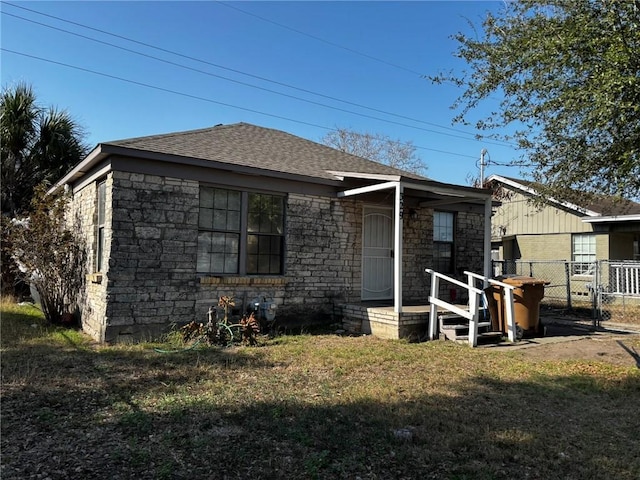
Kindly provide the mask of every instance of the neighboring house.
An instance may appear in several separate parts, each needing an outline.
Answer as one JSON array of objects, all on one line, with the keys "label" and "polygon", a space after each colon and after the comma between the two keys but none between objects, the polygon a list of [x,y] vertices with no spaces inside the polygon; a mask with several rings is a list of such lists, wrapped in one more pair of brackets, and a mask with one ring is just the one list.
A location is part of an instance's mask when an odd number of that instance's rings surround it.
[{"label": "neighboring house", "polygon": [[501,202],[492,219],[492,243],[494,250],[499,249],[500,259],[513,260],[565,260],[588,263],[598,260],[640,260],[639,244],[640,238],[640,204],[628,201],[617,204],[606,198],[595,204],[583,206],[551,200],[542,208],[529,202],[537,196],[534,183],[492,174],[486,181],[497,194],[497,199]]},{"label": "neighboring house", "polygon": [[[526,181],[492,174],[486,182],[494,192],[494,198],[501,202],[492,219],[492,247],[494,260],[529,262],[544,262],[563,261],[568,262],[572,293],[586,296],[591,285],[594,262],[600,260],[616,261],[621,260],[640,261],[640,204],[630,201],[614,202],[611,198],[601,197],[597,203],[581,206],[551,199],[542,207],[535,205],[530,201],[538,196],[534,184]],[[538,275],[552,275],[544,272]]]},{"label": "neighboring house", "polygon": [[[83,234],[90,258],[81,312],[82,328],[98,340],[107,342],[154,337],[171,324],[205,320],[206,311],[223,295],[233,295],[242,309],[254,297],[274,299],[279,321],[345,317],[345,326],[395,339],[426,328],[427,315],[408,311],[402,305],[426,304],[429,292],[425,267],[460,276],[462,270],[489,271],[491,191],[440,183],[355,156],[276,130],[241,123],[183,132],[101,143],[53,188],[69,188],[73,193],[72,212]],[[389,306],[380,315],[361,306],[373,304]]]}]

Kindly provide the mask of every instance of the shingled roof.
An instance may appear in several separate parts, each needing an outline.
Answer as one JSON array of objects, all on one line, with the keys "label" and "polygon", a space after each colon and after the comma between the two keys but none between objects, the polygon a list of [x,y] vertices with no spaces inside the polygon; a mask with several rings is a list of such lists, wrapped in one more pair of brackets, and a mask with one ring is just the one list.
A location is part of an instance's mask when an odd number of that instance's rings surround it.
[{"label": "shingled roof", "polygon": [[367,174],[400,175],[407,178],[423,180],[428,178],[401,170],[337,150],[315,142],[281,131],[245,123],[237,123],[229,125],[219,125],[209,128],[107,142],[103,145],[110,145],[148,152],[191,158],[271,171],[324,179],[335,180],[335,176],[327,172],[332,171],[357,172]]}]

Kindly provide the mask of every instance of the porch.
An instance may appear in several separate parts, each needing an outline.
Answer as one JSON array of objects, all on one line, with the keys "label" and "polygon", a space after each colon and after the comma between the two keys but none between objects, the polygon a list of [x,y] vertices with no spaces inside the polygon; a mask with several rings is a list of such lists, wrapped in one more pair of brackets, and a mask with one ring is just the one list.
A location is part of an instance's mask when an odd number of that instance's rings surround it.
[{"label": "porch", "polygon": [[[415,341],[434,340],[442,336],[447,339],[458,340],[465,339],[473,347],[477,346],[479,338],[500,339],[503,332],[492,331],[492,323],[488,318],[488,313],[482,300],[483,292],[478,286],[482,288],[488,285],[500,286],[503,290],[508,340],[512,342],[516,341],[516,327],[515,323],[513,286],[466,270],[467,284],[427,268],[426,271],[431,277],[431,294],[428,299],[429,304],[397,305],[396,300],[392,306],[390,301],[364,301],[356,303],[348,303],[341,305],[344,329],[352,333],[369,334],[386,339],[397,339],[404,338]],[[453,304],[441,298],[440,282],[464,289],[468,294],[468,304]]]},{"label": "porch", "polygon": [[[429,180],[387,175],[372,175],[350,172],[331,172],[340,179],[349,178],[362,181],[364,185],[338,192],[338,198],[358,197],[363,206],[360,273],[360,294],[352,295],[341,307],[344,327],[347,331],[373,335],[390,339],[409,338],[415,340],[435,339],[446,329],[442,327],[445,316],[460,323],[453,325],[461,331],[466,330],[471,343],[475,346],[478,332],[478,314],[482,292],[471,277],[466,284],[423,267],[430,265],[461,278],[461,267],[483,271],[482,278],[486,287],[491,266],[491,218],[493,202],[490,191],[468,187],[454,187]],[[455,300],[455,295],[445,301],[440,295],[450,287],[462,293]]]}]

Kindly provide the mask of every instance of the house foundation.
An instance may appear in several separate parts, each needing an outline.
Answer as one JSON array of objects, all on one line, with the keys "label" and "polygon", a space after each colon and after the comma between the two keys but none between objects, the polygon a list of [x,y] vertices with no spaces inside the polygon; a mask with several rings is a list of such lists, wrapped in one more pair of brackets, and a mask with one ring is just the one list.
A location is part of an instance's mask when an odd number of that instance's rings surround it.
[{"label": "house foundation", "polygon": [[416,341],[425,338],[428,331],[430,305],[403,306],[401,313],[394,312],[394,306],[372,305],[364,302],[360,304],[345,304],[341,306],[343,317],[343,327],[347,332],[359,334],[370,334],[380,338],[389,339],[399,339],[403,338]]}]

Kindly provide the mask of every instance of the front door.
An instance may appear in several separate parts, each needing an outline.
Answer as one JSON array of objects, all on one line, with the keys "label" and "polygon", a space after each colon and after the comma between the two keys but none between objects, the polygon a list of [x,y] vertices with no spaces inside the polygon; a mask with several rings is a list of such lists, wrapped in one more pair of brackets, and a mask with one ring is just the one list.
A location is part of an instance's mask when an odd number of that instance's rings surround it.
[{"label": "front door", "polygon": [[377,207],[364,207],[363,220],[363,245],[362,268],[362,300],[384,300],[393,298],[393,220],[391,208]]}]

